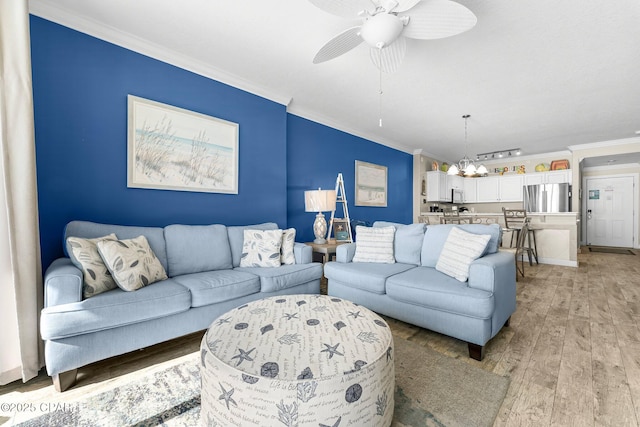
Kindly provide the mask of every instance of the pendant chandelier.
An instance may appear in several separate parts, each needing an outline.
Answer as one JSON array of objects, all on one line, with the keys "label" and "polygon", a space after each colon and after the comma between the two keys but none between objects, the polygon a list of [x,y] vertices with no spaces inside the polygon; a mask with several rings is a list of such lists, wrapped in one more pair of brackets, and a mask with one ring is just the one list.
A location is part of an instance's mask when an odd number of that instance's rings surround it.
[{"label": "pendant chandelier", "polygon": [[457,175],[461,174],[465,176],[469,177],[477,175],[486,175],[488,172],[484,165],[476,166],[473,160],[471,160],[467,155],[468,141],[467,122],[469,117],[470,119],[470,114],[466,114],[462,116],[465,122],[465,154],[463,158],[456,164],[455,163],[449,167],[448,172],[449,175]]}]

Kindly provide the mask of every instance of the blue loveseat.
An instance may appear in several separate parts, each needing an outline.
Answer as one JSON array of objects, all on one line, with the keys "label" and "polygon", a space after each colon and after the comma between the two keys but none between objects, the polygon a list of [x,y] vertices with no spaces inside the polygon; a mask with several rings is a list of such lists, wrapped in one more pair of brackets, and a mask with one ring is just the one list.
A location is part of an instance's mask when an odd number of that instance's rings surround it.
[{"label": "blue loveseat", "polygon": [[[396,263],[352,262],[357,243],[342,244],[336,250],[336,261],[325,264],[324,273],[328,281],[328,294],[350,300],[382,314],[468,342],[469,356],[480,361],[483,357],[485,345],[509,320],[516,307],[516,282],[514,254],[498,251],[501,239],[501,230],[498,224],[487,225],[473,224],[453,225],[449,224],[425,226],[421,224],[406,225],[381,222],[375,222],[373,227],[395,226],[394,251]],[[492,235],[484,254],[470,265],[468,282],[461,282],[439,271],[435,267],[452,227],[458,227],[470,233]]]},{"label": "blue loveseat", "polygon": [[253,300],[284,294],[316,294],[320,293],[321,264],[312,262],[312,248],[299,242],[294,245],[295,264],[271,268],[253,267],[239,267],[243,246],[243,233],[245,229],[270,230],[279,229],[275,223],[229,227],[222,225],[197,226],[171,225],[163,228],[110,225],[81,221],[72,221],[66,227],[63,237],[97,238],[114,233],[118,239],[129,239],[144,235],[154,253],[166,271],[168,278],[130,292],[118,288],[83,299],[83,273],[66,257],[55,260],[44,274],[45,306],[41,313],[41,335],[45,343],[46,372],[53,378],[56,389],[62,391],[74,384],[78,368],[87,364],[206,329],[214,319],[231,309]]}]

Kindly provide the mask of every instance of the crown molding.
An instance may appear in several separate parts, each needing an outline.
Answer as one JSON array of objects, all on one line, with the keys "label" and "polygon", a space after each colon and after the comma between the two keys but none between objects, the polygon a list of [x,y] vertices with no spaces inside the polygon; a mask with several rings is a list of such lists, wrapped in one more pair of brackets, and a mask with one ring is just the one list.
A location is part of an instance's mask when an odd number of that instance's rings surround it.
[{"label": "crown molding", "polygon": [[256,84],[198,60],[149,41],[80,15],[52,3],[39,0],[29,0],[29,12],[34,15],[119,46],[197,74],[275,102],[282,105],[288,106],[292,98]]},{"label": "crown molding", "polygon": [[492,159],[483,160],[482,158],[477,161],[473,159],[476,163],[493,164],[501,164],[507,162],[514,162],[516,163],[522,160],[537,160],[541,158],[554,157],[558,157],[567,156],[571,157],[572,153],[567,150],[563,151],[560,151],[545,153],[530,155],[524,155],[507,157]]},{"label": "crown molding", "polygon": [[628,138],[613,140],[603,141],[591,143],[575,145],[568,146],[567,148],[572,152],[583,150],[611,147],[614,146],[632,144],[640,144],[640,137],[631,137],[633,138]]}]

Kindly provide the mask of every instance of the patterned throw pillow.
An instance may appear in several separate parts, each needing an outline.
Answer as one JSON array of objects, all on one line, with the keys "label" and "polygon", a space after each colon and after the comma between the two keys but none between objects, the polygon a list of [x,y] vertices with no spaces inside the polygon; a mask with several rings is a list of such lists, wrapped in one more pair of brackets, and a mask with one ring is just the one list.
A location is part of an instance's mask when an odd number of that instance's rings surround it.
[{"label": "patterned throw pillow", "polygon": [[358,262],[387,263],[395,263],[394,252],[394,243],[395,227],[391,226],[387,227],[372,227],[356,226],[356,248],[352,262]]},{"label": "patterned throw pillow", "polygon": [[240,267],[276,267],[280,266],[282,240],[283,232],[281,229],[273,230],[246,230],[245,228],[244,233],[243,248],[240,263]]},{"label": "patterned throw pillow", "polygon": [[435,268],[439,271],[452,277],[464,283],[468,279],[470,264],[482,255],[492,235],[484,235],[469,233],[459,228],[455,227],[451,229],[440,255]]},{"label": "patterned throw pillow", "polygon": [[167,279],[167,275],[162,265],[150,247],[145,236],[140,236],[133,239],[123,240],[106,240],[98,242],[97,246],[99,253],[114,279],[118,287],[126,291],[134,291],[157,281]]},{"label": "patterned throw pillow", "polygon": [[294,247],[296,231],[295,228],[291,228],[283,230],[282,234],[281,257],[281,264],[288,265],[295,264]]},{"label": "patterned throw pillow", "polygon": [[106,291],[117,288],[116,284],[98,252],[96,243],[105,240],[117,240],[116,234],[109,234],[111,235],[90,239],[75,237],[68,237],[66,241],[68,254],[72,263],[82,271],[84,280],[83,295],[85,299]]}]

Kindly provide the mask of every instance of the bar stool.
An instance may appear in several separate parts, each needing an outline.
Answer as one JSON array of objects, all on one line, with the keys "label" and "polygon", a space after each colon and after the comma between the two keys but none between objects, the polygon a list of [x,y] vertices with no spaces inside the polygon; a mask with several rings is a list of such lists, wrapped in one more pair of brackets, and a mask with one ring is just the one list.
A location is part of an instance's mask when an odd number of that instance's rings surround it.
[{"label": "bar stool", "polygon": [[461,224],[461,219],[459,215],[459,211],[458,210],[454,210],[450,208],[444,208],[442,214],[443,212],[443,215],[441,219],[441,223],[446,224]]},{"label": "bar stool", "polygon": [[[524,265],[524,254],[526,251],[531,266],[532,264],[533,249],[525,243],[528,239],[529,231],[529,218],[523,218],[517,230],[517,239],[515,247],[503,248],[501,250],[510,252],[514,254],[516,267],[516,281],[518,272],[525,278]],[[518,258],[520,258],[520,266],[518,266]]]},{"label": "bar stool", "polygon": [[530,226],[530,220],[525,209],[508,209],[502,208],[505,221],[505,225],[504,232],[511,232],[511,241],[510,246],[513,246],[513,241],[515,236],[517,241],[520,236],[522,226],[525,221],[527,222],[527,230],[526,237],[529,261],[530,265],[533,265],[533,259],[538,265],[537,244],[535,234],[536,229]]}]

